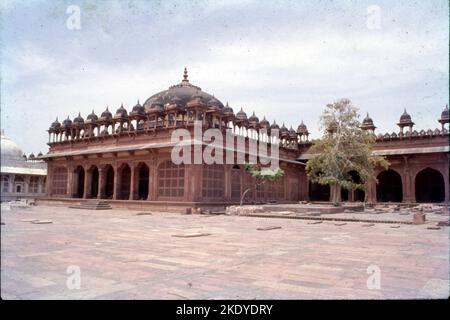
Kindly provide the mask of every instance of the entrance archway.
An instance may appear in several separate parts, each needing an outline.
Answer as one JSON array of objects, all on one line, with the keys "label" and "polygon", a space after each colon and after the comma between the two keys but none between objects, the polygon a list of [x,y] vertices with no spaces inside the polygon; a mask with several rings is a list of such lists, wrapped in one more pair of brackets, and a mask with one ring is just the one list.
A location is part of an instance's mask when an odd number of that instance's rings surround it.
[{"label": "entrance archway", "polygon": [[[350,190],[342,188],[341,191],[341,197],[342,201],[356,201],[363,202],[365,198],[365,191],[363,190],[358,189],[354,190]],[[354,170],[353,170],[349,172],[349,174],[352,182],[360,184],[361,183],[361,179],[358,172]]]},{"label": "entrance archway", "polygon": [[114,190],[114,170],[112,166],[110,165],[109,164],[106,168],[106,177],[105,194],[105,198],[107,199],[111,199],[113,198]]},{"label": "entrance archway", "polygon": [[330,189],[329,185],[323,185],[316,183],[309,182],[309,199],[312,201],[330,201]]},{"label": "entrance archway", "polygon": [[149,170],[148,166],[144,163],[140,163],[138,167],[138,190],[137,195],[138,193],[138,199],[143,200],[147,200],[148,196],[149,188]]},{"label": "entrance archway", "polygon": [[82,166],[78,166],[75,171],[76,177],[77,188],[76,189],[76,197],[79,198],[83,198],[84,192],[84,186],[85,172],[83,167]]},{"label": "entrance archway", "polygon": [[444,179],[441,173],[434,169],[430,168],[426,168],[421,171],[416,175],[415,184],[415,193],[417,202],[443,202],[445,198],[445,192]]},{"label": "entrance archway", "polygon": [[391,169],[383,171],[377,176],[378,181],[377,188],[377,202],[402,202],[403,198],[402,182],[400,174],[395,171]]},{"label": "entrance archway", "polygon": [[131,174],[131,170],[129,166],[125,164],[121,171],[121,175],[120,194],[120,199],[127,200],[129,199],[130,191]]},{"label": "entrance archway", "polygon": [[99,189],[99,172],[97,167],[95,165],[92,169],[91,167],[91,188],[90,197],[93,198],[97,198]]}]

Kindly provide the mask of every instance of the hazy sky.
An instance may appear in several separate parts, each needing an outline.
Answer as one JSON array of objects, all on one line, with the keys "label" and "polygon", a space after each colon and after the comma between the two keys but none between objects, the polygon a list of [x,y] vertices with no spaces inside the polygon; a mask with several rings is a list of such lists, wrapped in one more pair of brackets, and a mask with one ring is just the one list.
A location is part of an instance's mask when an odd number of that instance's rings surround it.
[{"label": "hazy sky", "polygon": [[[302,119],[314,137],[319,137],[318,120],[325,104],[343,97],[350,98],[364,116],[367,110],[381,133],[398,131],[396,124],[405,106],[419,130],[439,127],[438,118],[448,100],[449,39],[448,4],[447,0],[437,1],[242,1],[1,1],[1,128],[28,153],[47,152],[47,129],[57,115],[61,121],[69,115],[72,119],[80,112],[84,118],[93,108],[98,115],[108,106],[114,112],[122,102],[129,111],[138,98],[142,102],[153,94],[181,81],[184,66],[188,68],[190,81],[230,105],[236,112],[242,107],[249,114],[255,111],[258,116],[297,127]],[[67,8],[71,5],[79,6],[81,14],[81,30],[67,29]]]}]

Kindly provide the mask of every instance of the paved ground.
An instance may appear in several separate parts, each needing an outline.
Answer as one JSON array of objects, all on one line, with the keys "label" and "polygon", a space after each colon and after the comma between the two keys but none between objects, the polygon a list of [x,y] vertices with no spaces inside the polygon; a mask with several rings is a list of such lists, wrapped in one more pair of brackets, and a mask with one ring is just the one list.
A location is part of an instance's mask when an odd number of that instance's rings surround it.
[{"label": "paved ground", "polygon": [[[439,230],[428,230],[429,225],[408,225],[376,224],[369,227],[367,223],[351,222],[339,226],[337,222],[326,221],[321,223],[305,220],[277,219],[231,216],[215,216],[170,214],[136,215],[139,211],[112,210],[95,211],[40,206],[29,209],[15,209],[2,212],[1,241],[1,296],[5,299],[280,299],[447,298],[449,294],[449,227],[443,227]],[[81,273],[81,289],[68,289],[68,266],[79,266]],[[211,233],[207,236],[184,238],[173,235],[187,235],[198,232]],[[21,220],[50,219],[52,224],[35,224]],[[368,289],[367,282],[376,287],[376,275],[379,267],[380,289]],[[261,231],[256,228],[279,225],[281,229]],[[368,268],[375,271],[375,275],[368,274]]]}]

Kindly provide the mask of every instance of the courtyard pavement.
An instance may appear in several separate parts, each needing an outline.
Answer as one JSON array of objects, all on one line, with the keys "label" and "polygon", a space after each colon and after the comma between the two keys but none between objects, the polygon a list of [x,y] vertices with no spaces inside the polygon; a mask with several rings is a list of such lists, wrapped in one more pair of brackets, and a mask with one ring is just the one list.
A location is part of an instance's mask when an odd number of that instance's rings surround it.
[{"label": "courtyard pavement", "polygon": [[[2,210],[1,243],[1,298],[6,299],[378,299],[445,298],[449,297],[449,226],[437,230],[427,228],[436,224],[413,225],[351,222],[319,221],[216,215],[186,215],[154,212],[150,215],[142,215],[143,210],[137,211],[119,209],[95,211],[46,206]],[[35,219],[52,223],[31,223]],[[282,227],[270,230],[260,230],[268,227]]]}]

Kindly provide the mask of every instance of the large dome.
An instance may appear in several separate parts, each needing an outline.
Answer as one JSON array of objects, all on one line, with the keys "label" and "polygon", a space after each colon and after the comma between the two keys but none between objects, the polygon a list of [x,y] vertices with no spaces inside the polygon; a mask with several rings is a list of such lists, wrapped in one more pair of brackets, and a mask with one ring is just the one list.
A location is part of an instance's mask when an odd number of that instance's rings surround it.
[{"label": "large dome", "polygon": [[8,137],[3,134],[3,131],[1,134],[1,156],[2,162],[7,159],[22,160],[23,152],[21,148],[14,142]]},{"label": "large dome", "polygon": [[[207,105],[210,100],[214,99],[214,96],[202,91],[201,88],[194,85],[189,82],[186,68],[185,67],[183,79],[179,84],[171,86],[168,90],[162,91],[152,96],[145,101],[144,106],[146,110],[149,110],[154,102],[158,102],[158,104],[166,105],[168,103],[175,97],[179,98],[181,107],[185,107],[187,103],[195,94],[203,98],[203,100]],[[219,107],[222,108],[224,107],[223,103],[215,99]]]}]

